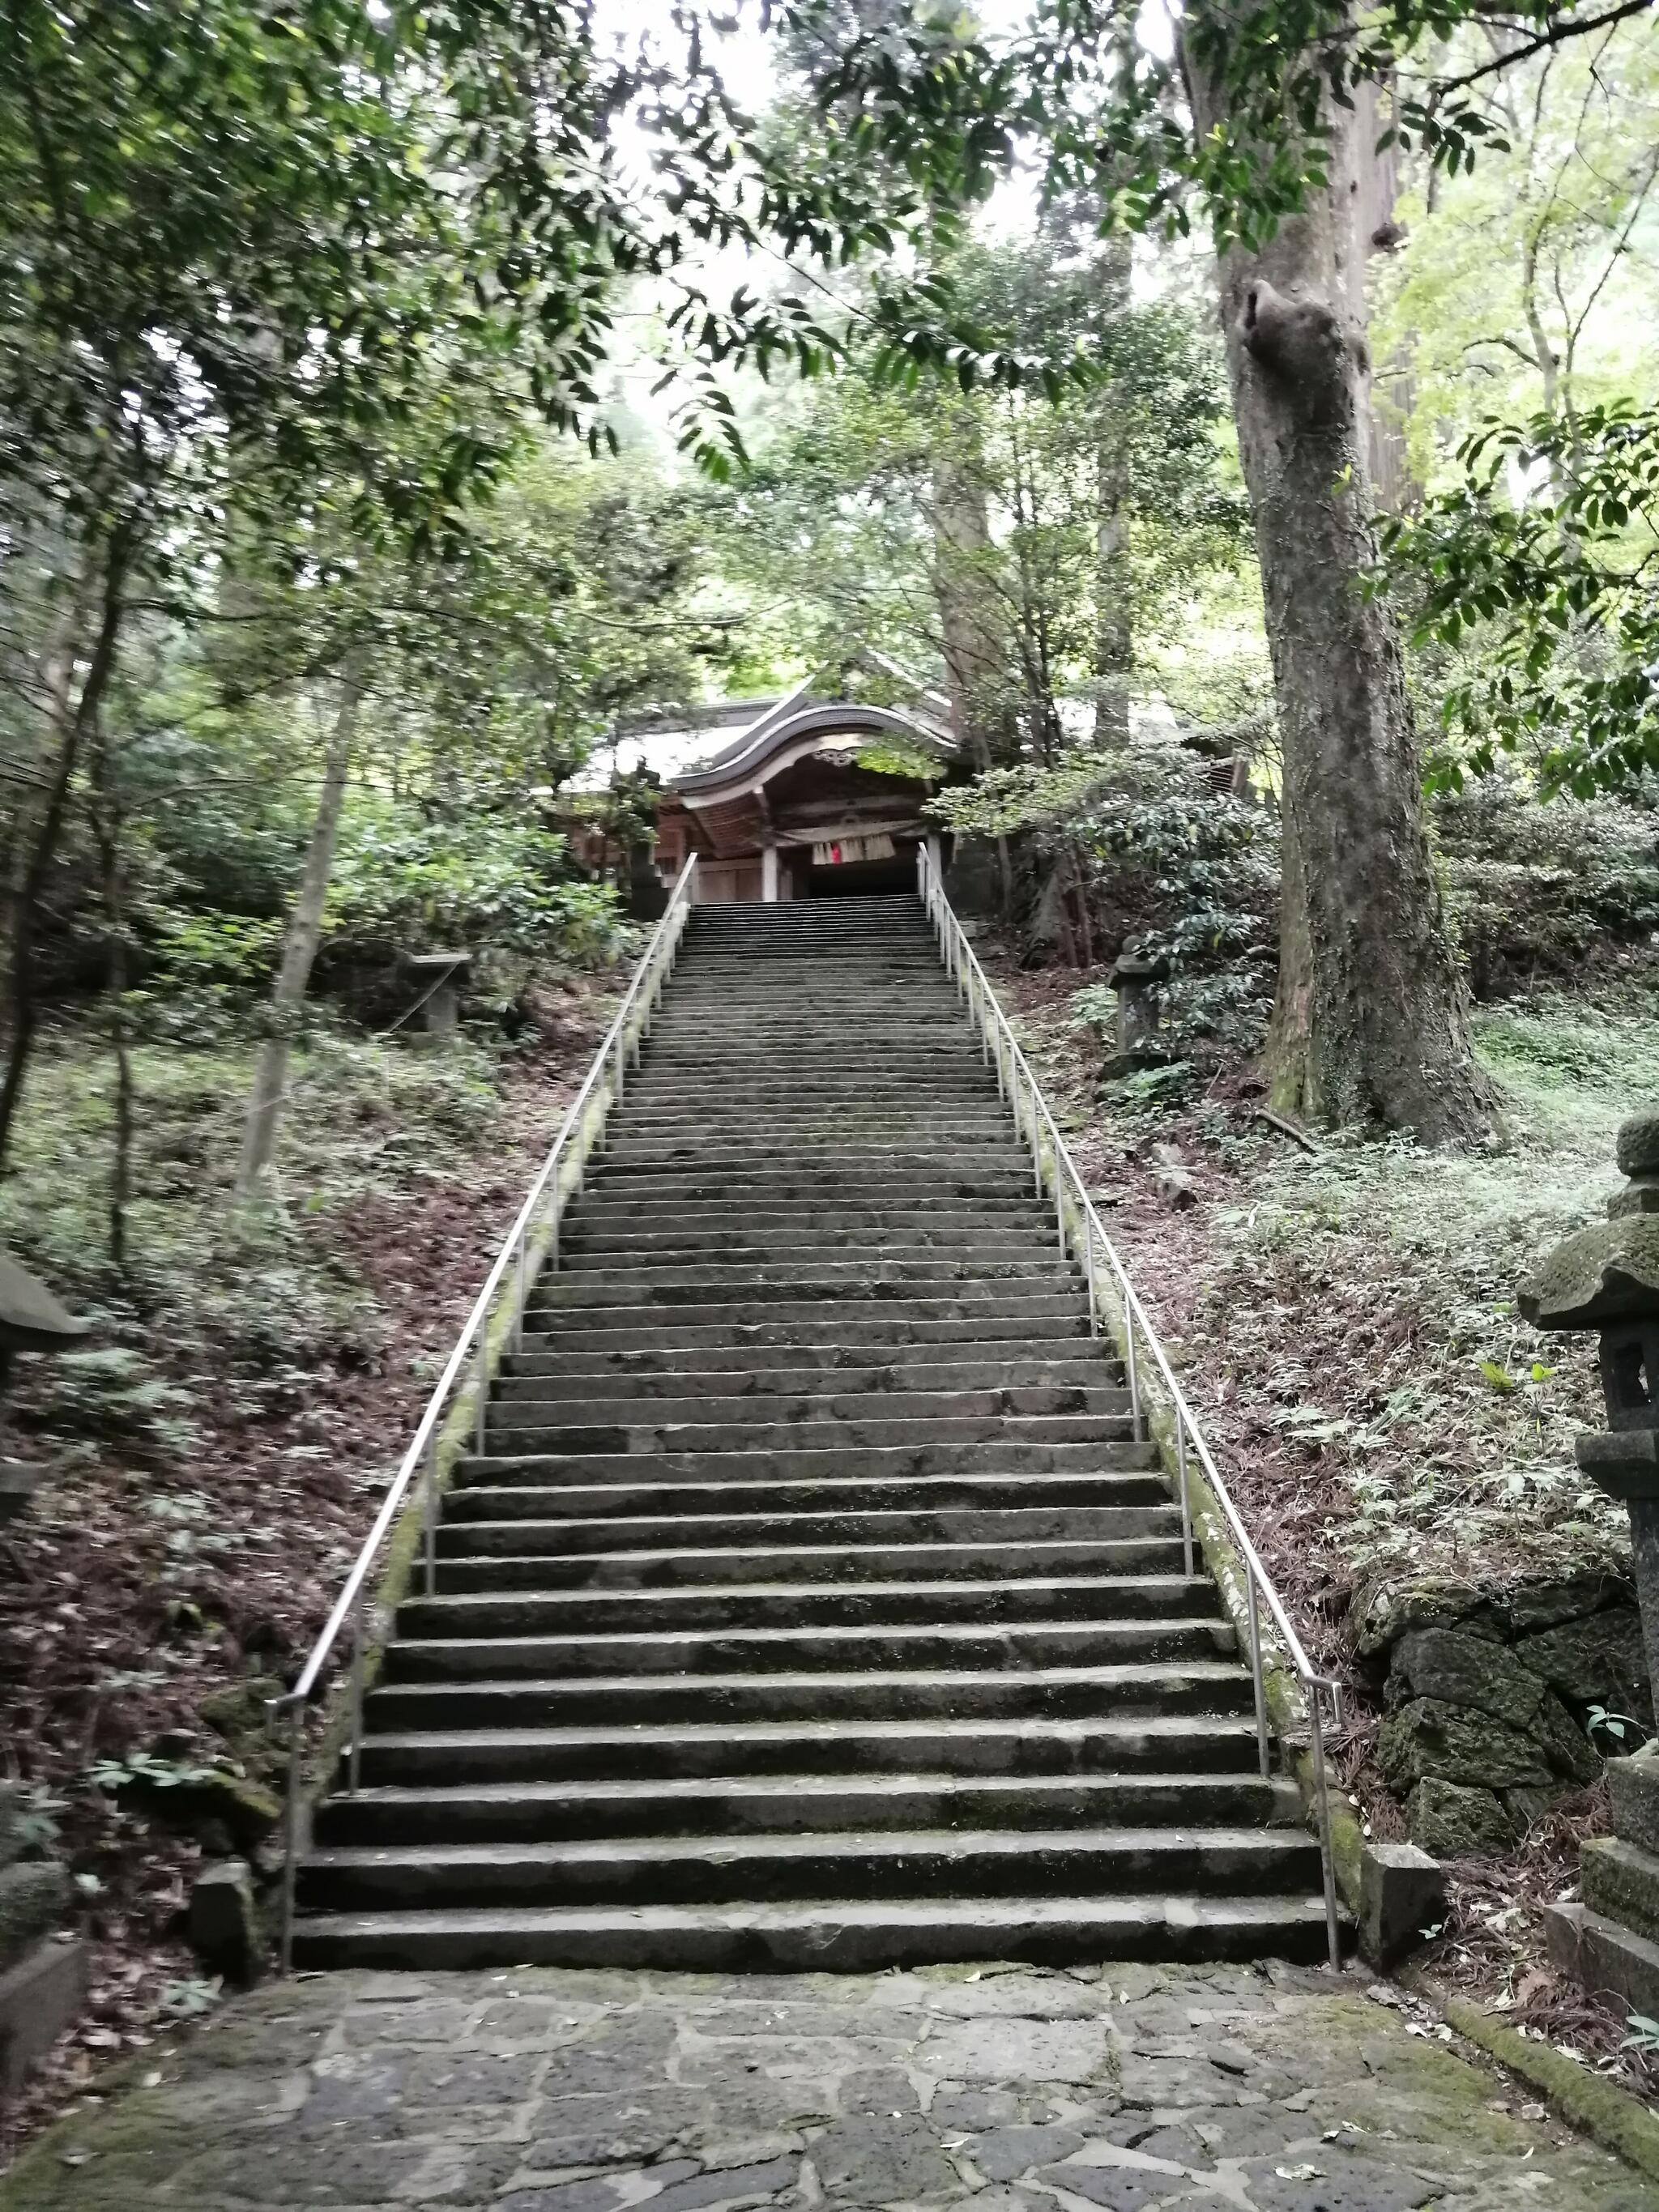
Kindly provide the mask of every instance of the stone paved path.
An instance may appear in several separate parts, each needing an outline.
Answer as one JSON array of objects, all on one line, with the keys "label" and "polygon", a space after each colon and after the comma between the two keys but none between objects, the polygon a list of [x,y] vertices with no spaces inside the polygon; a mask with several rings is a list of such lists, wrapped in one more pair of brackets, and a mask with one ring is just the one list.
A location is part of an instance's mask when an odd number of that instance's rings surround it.
[{"label": "stone paved path", "polygon": [[742,1979],[544,1970],[434,1978],[358,1973],[270,1986],[234,2003],[202,2032],[147,2056],[125,2093],[58,2125],[0,2185],[0,2212],[283,2212],[455,2206],[506,2212],[740,2212],[740,2208],[974,2207],[974,2212],[1656,2212],[1659,2191],[1541,2117],[1519,2091],[1407,2028],[1353,1981],[1274,1968],[1105,1968],[1082,1976],[1018,1969]]}]

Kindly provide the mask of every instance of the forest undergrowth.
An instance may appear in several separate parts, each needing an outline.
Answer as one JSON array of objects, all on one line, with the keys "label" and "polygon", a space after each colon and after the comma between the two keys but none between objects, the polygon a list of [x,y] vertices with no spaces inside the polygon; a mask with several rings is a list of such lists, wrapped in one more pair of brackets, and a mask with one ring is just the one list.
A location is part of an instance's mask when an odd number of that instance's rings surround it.
[{"label": "forest undergrowth", "polygon": [[[275,1756],[263,1704],[297,1668],[367,1530],[459,1327],[613,1010],[609,982],[586,979],[532,994],[530,1021],[510,1048],[461,1040],[431,1048],[324,1029],[300,1056],[270,1205],[240,1216],[229,1199],[252,1048],[141,1050],[135,1057],[141,1116],[127,1271],[117,1274],[102,1258],[109,1114],[107,1058],[77,1030],[62,1030],[39,1060],[14,1172],[0,1189],[0,1237],[94,1325],[82,1350],[22,1365],[8,1408],[21,1447],[54,1468],[28,1513],[0,1534],[0,1732],[34,1833],[69,1855],[93,1947],[93,1991],[85,2015],[4,2116],[14,2142],[87,2087],[97,2065],[144,2047],[218,1998],[183,1939],[192,1876],[213,1843],[270,1858]],[[167,1816],[204,1773],[217,1776],[233,1832],[204,1840]]]},{"label": "forest undergrowth", "polygon": [[[1616,1127],[1637,1103],[1659,1096],[1659,952],[1641,947],[1612,955],[1580,995],[1553,982],[1476,1011],[1477,1051],[1503,1087],[1507,1144],[1462,1154],[1335,1133],[1306,1149],[1260,1116],[1266,1093],[1242,1052],[1202,1070],[1179,1061],[1101,1086],[1102,1041],[1074,1001],[1092,1011],[1105,973],[999,965],[998,980],[1111,1233],[1152,1313],[1237,1501],[1314,1657],[1358,1687],[1338,1751],[1343,1780],[1368,1833],[1401,1838],[1404,1820],[1374,1761],[1381,1692],[1358,1650],[1363,1614],[1400,1583],[1443,1577],[1487,1586],[1610,1568],[1629,1576],[1626,1515],[1582,1482],[1571,1453],[1574,1433],[1604,1422],[1591,1336],[1547,1337],[1520,1318],[1516,1286],[1559,1237],[1597,1218],[1621,1179],[1612,1159]],[[1423,1957],[1429,1977],[1506,2013],[1515,2025],[1654,2096],[1659,2072],[1621,2008],[1563,1984],[1543,1956],[1539,1908],[1576,1890],[1578,1840],[1609,1826],[1599,1784],[1536,1824],[1512,1854],[1454,1865],[1449,1916]]]}]

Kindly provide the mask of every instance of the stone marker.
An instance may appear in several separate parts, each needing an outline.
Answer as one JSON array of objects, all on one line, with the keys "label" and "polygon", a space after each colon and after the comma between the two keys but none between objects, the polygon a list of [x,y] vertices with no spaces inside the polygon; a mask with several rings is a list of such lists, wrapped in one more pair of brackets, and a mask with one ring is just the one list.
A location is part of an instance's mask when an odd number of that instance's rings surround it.
[{"label": "stone marker", "polygon": [[[1600,1370],[1609,1428],[1576,1439],[1577,1464],[1595,1485],[1629,1510],[1636,1585],[1651,1680],[1659,1692],[1659,1106],[1630,1117],[1620,1130],[1616,1158],[1630,1182],[1609,1204],[1607,1221],[1571,1236],[1549,1254],[1518,1295],[1522,1313],[1544,1329],[1598,1329]],[[1586,1844],[1581,1854],[1583,1902],[1546,1908],[1547,1939],[1557,1960],[1595,1985],[1611,1988],[1649,2014],[1659,2014],[1659,1837],[1655,1832],[1659,1776],[1651,1746],[1634,1759],[1608,1762],[1616,1834]]]},{"label": "stone marker", "polygon": [[1425,1929],[1444,1918],[1447,1885],[1443,1869],[1429,1853],[1409,1842],[1366,1844],[1361,1856],[1360,1949],[1368,1964],[1384,1970],[1423,1942]]},{"label": "stone marker", "polygon": [[249,1866],[243,1859],[231,1859],[210,1864],[198,1877],[191,1891],[189,1911],[189,1936],[191,1947],[204,1963],[239,1985],[247,1985],[258,1978],[264,1954]]},{"label": "stone marker", "polygon": [[1169,979],[1170,967],[1166,959],[1146,957],[1133,939],[1127,942],[1109,972],[1109,981],[1117,994],[1116,1051],[1102,1066],[1102,1079],[1110,1080],[1161,1063],[1166,1056],[1158,1042],[1160,1012],[1158,987]]},{"label": "stone marker", "polygon": [[404,955],[404,963],[418,983],[427,988],[427,994],[419,1009],[420,1027],[425,1034],[445,1038],[455,1036],[459,1025],[459,991],[471,976],[473,956],[469,950]]},{"label": "stone marker", "polygon": [[[47,1352],[63,1349],[85,1337],[91,1324],[71,1316],[46,1286],[0,1249],[0,1392],[3,1392],[16,1352]],[[0,1524],[15,1517],[25,1509],[49,1468],[43,1463],[0,1455]]]}]

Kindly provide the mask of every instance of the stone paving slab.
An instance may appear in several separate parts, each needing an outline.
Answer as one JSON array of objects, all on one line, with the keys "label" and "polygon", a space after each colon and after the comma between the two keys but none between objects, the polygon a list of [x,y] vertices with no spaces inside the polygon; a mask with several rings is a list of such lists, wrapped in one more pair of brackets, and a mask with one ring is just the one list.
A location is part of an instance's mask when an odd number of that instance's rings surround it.
[{"label": "stone paving slab", "polygon": [[0,2184],[0,2212],[404,2212],[436,2206],[483,2212],[818,2212],[823,2206],[985,2212],[1659,2212],[1659,2190],[1544,2118],[1522,2091],[1407,2028],[1353,1978],[1274,1966],[950,1969],[865,1976],[726,1977],[528,1969],[446,1976],[344,1973],[267,1986],[147,2056],[116,2094],[57,2125]]}]

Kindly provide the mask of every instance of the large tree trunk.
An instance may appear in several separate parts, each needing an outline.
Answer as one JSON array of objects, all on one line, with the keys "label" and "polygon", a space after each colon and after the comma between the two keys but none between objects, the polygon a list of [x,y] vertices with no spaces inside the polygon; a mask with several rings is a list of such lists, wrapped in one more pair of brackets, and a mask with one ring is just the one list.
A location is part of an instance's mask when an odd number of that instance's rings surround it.
[{"label": "large tree trunk", "polygon": [[1009,684],[1012,648],[1009,613],[995,577],[986,486],[971,451],[957,450],[960,434],[954,425],[947,428],[933,459],[933,586],[939,617],[953,731],[969,757],[981,768],[1007,761],[1018,752],[1018,728],[1010,708]]},{"label": "large tree trunk", "polygon": [[238,1199],[246,1200],[256,1189],[272,1160],[285,1095],[293,1027],[304,999],[319,943],[364,683],[359,666],[348,665],[343,692],[327,745],[323,782],[298,891],[286,928],[283,957],[272,994],[272,1031],[259,1053],[246,1117],[235,1188]]},{"label": "large tree trunk", "polygon": [[[1363,589],[1373,549],[1369,475],[1368,364],[1362,307],[1344,283],[1348,198],[1356,171],[1352,116],[1334,110],[1332,181],[1258,253],[1232,249],[1221,260],[1222,312],[1243,466],[1253,507],[1283,749],[1283,881],[1279,980],[1267,1056],[1274,1106],[1326,1124],[1372,1123],[1412,1131],[1428,1142],[1473,1140],[1492,1131],[1495,1093],[1472,1056],[1462,983],[1443,924],[1426,837],[1419,757],[1395,622]],[[1207,131],[1220,112],[1213,90],[1189,70],[1197,124]]]}]

